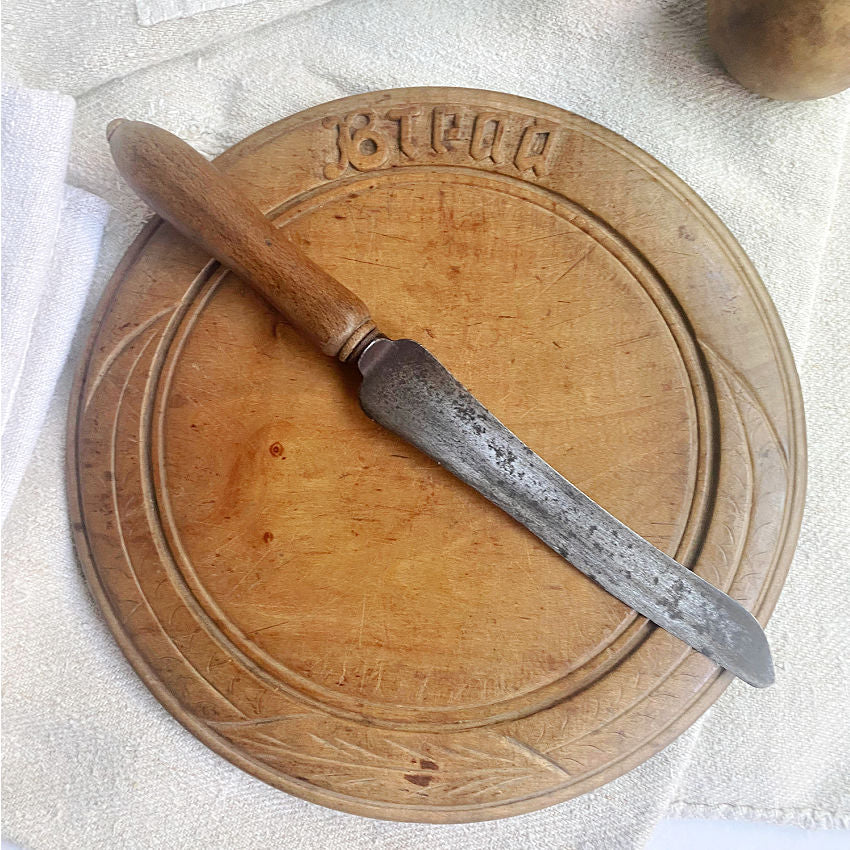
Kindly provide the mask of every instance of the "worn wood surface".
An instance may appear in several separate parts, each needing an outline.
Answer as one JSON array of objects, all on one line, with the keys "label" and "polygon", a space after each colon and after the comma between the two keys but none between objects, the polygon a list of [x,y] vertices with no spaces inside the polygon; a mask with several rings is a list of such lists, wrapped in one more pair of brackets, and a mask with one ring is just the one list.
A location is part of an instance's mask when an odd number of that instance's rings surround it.
[{"label": "worn wood surface", "polygon": [[739,82],[756,93],[779,100],[796,101],[827,97],[850,87],[850,2],[846,0],[708,0],[707,12],[710,42],[729,73]]},{"label": "worn wood surface", "polygon": [[231,180],[183,141],[158,126],[116,118],[108,127],[107,134],[113,157],[120,172],[138,194],[171,223],[258,290],[295,327],[318,345],[324,353],[346,360],[361,340],[376,328],[364,303],[314,262],[289,239],[286,229],[276,228]]},{"label": "worn wood surface", "polygon": [[[710,661],[629,611],[488,502],[359,412],[354,373],[317,352],[261,298],[161,221],[154,219],[127,253],[104,300],[79,375],[69,422],[69,487],[77,548],[93,592],[129,661],[165,706],[203,741],[241,767],[286,791],[335,808],[377,817],[438,822],[481,820],[533,810],[596,788],[660,750],[708,707],[730,681]],[[372,307],[374,320],[387,335],[423,341],[507,426],[612,513],[738,599],[765,623],[781,588],[799,527],[804,485],[804,435],[799,386],[779,320],[751,265],[714,215],[672,173],[617,135],[557,108],[515,97],[474,90],[426,88],[364,94],[314,108],[268,127],[226,152],[216,163],[309,256]]]}]

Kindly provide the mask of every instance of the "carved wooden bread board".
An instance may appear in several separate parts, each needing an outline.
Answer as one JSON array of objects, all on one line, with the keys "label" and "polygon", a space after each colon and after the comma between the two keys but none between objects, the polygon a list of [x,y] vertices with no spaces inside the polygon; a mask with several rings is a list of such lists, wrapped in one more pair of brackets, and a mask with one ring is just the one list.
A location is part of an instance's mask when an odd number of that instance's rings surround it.
[{"label": "carved wooden bread board", "polygon": [[[361,413],[353,374],[311,348],[247,287],[156,218],[145,228],[114,274],[80,368],[69,423],[69,488],[76,544],[90,586],[128,660],[166,708],[205,743],[247,771],[288,792],[337,809],[383,818],[436,822],[483,820],[530,811],[584,793],[624,773],[669,743],[719,696],[730,676],[611,597],[476,493]],[[800,389],[785,337],[764,287],[744,254],[708,207],[662,165],[615,134],[561,109],[517,97],[476,90],[423,88],[364,94],[316,107],[267,127],[218,157],[217,164],[318,263],[366,301],[385,334],[422,341],[518,436],[616,516],[740,601],[764,624],[774,607],[796,542],[804,489],[805,445]]]}]

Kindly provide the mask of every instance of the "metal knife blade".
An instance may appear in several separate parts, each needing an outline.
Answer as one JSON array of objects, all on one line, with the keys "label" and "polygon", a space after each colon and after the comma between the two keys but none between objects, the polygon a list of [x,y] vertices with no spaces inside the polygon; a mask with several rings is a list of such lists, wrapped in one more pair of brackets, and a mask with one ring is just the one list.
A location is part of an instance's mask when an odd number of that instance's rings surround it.
[{"label": "metal knife blade", "polygon": [[769,648],[759,624],[742,606],[637,535],[568,482],[512,434],[440,365],[424,348],[409,340],[389,340],[377,331],[367,306],[352,292],[304,255],[242,192],[239,186],[178,138],[154,125],[117,119],[106,128],[111,150],[120,173],[155,210],[251,285],[324,352],[344,362],[356,362],[362,374],[361,405],[369,416],[417,446],[519,521],[553,549],[619,599],[749,683],[760,688],[773,682],[773,666]]},{"label": "metal knife blade", "polygon": [[420,449],[521,523],[555,551],[621,601],[756,688],[774,683],[773,661],[766,638],[756,619],[741,605],[639,536],[566,480],[502,424],[423,347],[412,340],[378,338],[366,347],[356,363],[363,377],[360,393],[361,406],[368,416]]}]

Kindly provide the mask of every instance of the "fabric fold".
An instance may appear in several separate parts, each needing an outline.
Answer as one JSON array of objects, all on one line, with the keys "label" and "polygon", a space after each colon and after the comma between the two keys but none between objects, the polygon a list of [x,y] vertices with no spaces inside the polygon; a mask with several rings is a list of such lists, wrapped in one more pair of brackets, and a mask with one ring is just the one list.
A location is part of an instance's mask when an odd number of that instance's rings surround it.
[{"label": "fabric fold", "polygon": [[76,330],[95,267],[108,210],[106,201],[65,183],[74,111],[74,99],[60,94],[4,86],[2,98],[3,193],[2,224],[3,275],[2,292],[2,492],[0,521],[4,521],[33,451]]},{"label": "fabric fold", "polygon": [[142,26],[151,26],[161,22],[189,17],[201,13],[230,7],[250,4],[253,0],[136,0],[138,20]]}]

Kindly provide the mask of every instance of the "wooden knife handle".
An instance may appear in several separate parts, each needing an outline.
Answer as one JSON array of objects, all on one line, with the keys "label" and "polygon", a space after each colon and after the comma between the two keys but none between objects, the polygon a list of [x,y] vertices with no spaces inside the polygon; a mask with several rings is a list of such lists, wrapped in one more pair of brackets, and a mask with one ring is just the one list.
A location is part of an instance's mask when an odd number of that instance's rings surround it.
[{"label": "wooden knife handle", "polygon": [[112,155],[122,177],[155,211],[266,297],[292,324],[314,341],[324,353],[346,361],[361,341],[376,331],[367,306],[353,293],[309,259],[280,229],[274,227],[231,179],[182,140],[155,125],[116,118],[106,129]]}]

